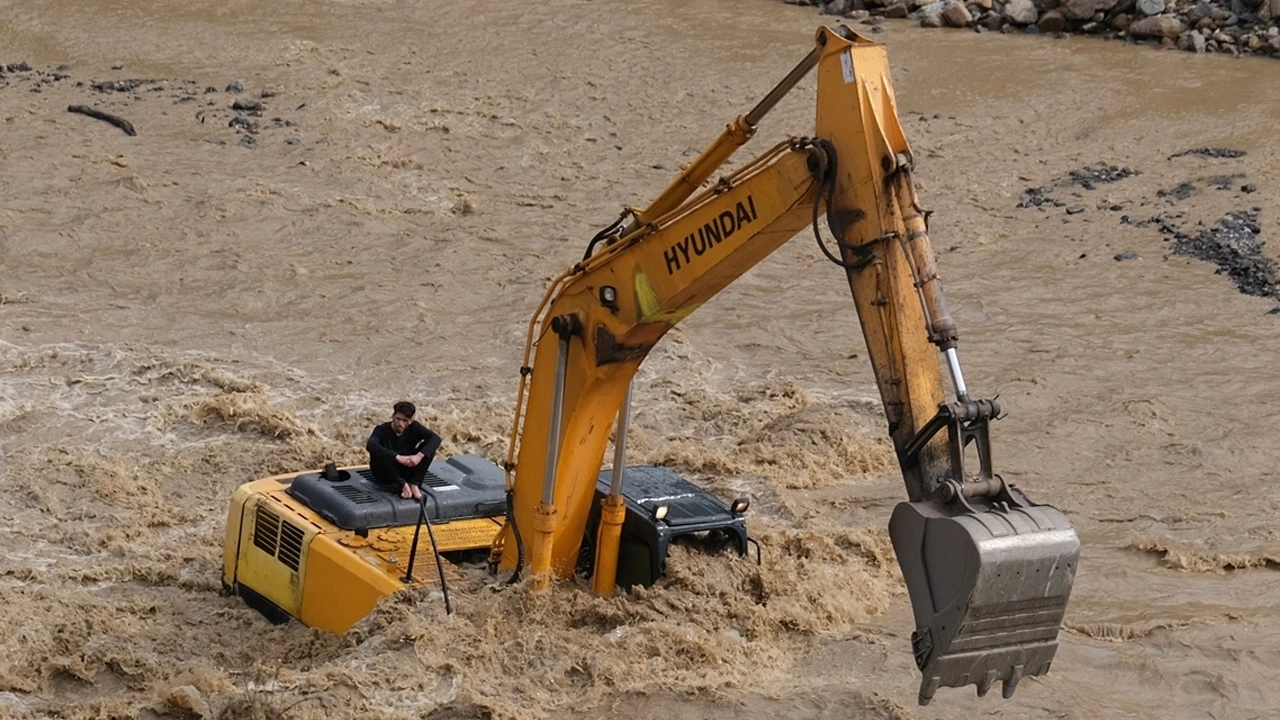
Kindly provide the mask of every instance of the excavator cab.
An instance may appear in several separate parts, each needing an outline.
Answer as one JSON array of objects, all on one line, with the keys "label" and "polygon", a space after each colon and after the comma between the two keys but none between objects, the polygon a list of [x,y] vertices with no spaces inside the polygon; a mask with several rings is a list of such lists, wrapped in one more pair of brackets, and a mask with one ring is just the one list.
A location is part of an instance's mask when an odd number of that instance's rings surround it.
[{"label": "excavator cab", "polygon": [[[714,551],[733,549],[739,556],[747,555],[749,543],[756,543],[748,534],[745,515],[749,506],[748,498],[738,498],[727,504],[666,467],[653,465],[633,465],[623,471],[621,496],[625,503],[626,514],[621,529],[618,553],[616,584],[626,590],[636,585],[651,586],[665,574],[668,551],[673,543],[690,543]],[[579,558],[578,573],[590,578],[594,572],[595,543],[605,499],[611,494],[612,468],[606,468],[599,473],[595,494],[596,500],[588,524]]]}]

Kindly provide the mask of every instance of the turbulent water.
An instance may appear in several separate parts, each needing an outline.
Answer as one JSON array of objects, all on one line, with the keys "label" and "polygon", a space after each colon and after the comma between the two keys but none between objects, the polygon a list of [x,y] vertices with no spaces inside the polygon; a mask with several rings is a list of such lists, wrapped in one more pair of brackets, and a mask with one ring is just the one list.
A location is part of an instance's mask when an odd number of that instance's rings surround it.
[{"label": "turbulent water", "polygon": [[[670,333],[641,371],[629,460],[670,464],[723,497],[749,495],[764,563],[676,549],[667,579],[651,590],[605,600],[566,584],[544,599],[495,588],[478,567],[455,570],[452,617],[430,589],[391,599],[343,639],[293,625],[273,626],[219,589],[225,503],[237,484],[269,474],[361,459],[363,438],[397,398],[415,399],[450,451],[504,458],[526,324],[549,279],[581,255],[587,239],[629,205],[643,205],[733,117],[751,107],[810,48],[816,12],[766,0],[616,3],[564,0],[508,5],[362,0],[194,5],[162,0],[0,1],[0,455],[0,715],[22,718],[368,718],[668,716],[678,718],[1252,718],[1280,707],[1279,667],[1280,353],[1271,248],[1245,258],[1273,233],[1280,176],[1272,142],[1280,72],[1274,63],[1158,52],[1109,42],[920,30],[892,20],[883,34],[945,284],[962,332],[961,356],[971,388],[1008,411],[994,427],[997,471],[1071,515],[1085,547],[1053,672],[1022,684],[1013,701],[943,690],[928,709],[917,708],[909,607],[884,526],[902,490],[845,278],[802,234]],[[812,77],[768,117],[743,160],[782,137],[812,133]],[[1219,221],[1255,210],[1260,232],[1186,256],[1174,244],[1215,242]],[[137,136],[66,108],[80,103],[130,120]],[[266,106],[233,126],[235,99]],[[1238,293],[1240,273],[1247,273],[1260,294]]]}]

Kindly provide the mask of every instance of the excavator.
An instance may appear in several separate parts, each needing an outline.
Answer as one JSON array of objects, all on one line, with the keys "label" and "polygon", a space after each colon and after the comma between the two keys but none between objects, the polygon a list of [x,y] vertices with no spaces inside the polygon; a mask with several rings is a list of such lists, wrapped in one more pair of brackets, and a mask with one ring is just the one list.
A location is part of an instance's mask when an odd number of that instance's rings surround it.
[{"label": "excavator", "polygon": [[[625,465],[633,376],[666,332],[801,231],[810,227],[823,254],[847,276],[908,497],[891,512],[889,533],[914,611],[911,652],[922,677],[917,701],[927,705],[940,687],[975,686],[981,697],[999,680],[1008,699],[1022,678],[1048,673],[1076,572],[1081,543],[1065,513],[1030,498],[993,470],[989,426],[1002,412],[996,401],[971,396],[957,355],[958,333],[945,299],[912,174],[915,161],[898,118],[885,47],[842,26],[822,26],[808,55],[750,111],[738,117],[646,208],[629,208],[590,241],[582,258],[556,277],[530,320],[507,457],[502,466],[473,454],[431,459],[421,504],[378,489],[367,467],[336,468],[274,476],[244,484],[232,494],[224,548],[224,587],[273,619],[344,633],[389,593],[438,581],[450,608],[443,556],[486,550],[490,571],[524,579],[517,590],[544,594],[551,583],[586,575],[598,595],[661,579],[669,545],[687,536],[721,535],[740,554],[748,554],[747,497],[724,502],[665,467]],[[789,137],[716,181],[711,178],[753,134],[766,114],[815,67],[818,76],[814,135]],[[424,524],[436,559],[436,579],[413,570]],[[825,219],[832,240],[824,242],[818,220]],[[603,466],[610,441],[614,450],[612,467]]]}]

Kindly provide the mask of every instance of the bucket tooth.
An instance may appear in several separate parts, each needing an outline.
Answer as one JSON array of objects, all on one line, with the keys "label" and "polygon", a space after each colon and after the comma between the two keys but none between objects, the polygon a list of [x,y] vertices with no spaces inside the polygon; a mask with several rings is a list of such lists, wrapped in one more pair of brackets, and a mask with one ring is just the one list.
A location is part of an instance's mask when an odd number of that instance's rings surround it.
[{"label": "bucket tooth", "polygon": [[928,705],[934,696],[939,686],[940,678],[936,677],[927,677],[922,680],[921,687],[919,693],[919,705],[924,706]]},{"label": "bucket tooth", "polygon": [[1002,688],[1002,696],[1006,699],[1010,699],[1016,690],[1017,685],[1023,674],[1023,665],[1015,665],[1007,678],[1005,678]]},{"label": "bucket tooth", "polygon": [[986,672],[977,683],[977,695],[980,697],[985,697],[996,678],[996,670],[992,669]]}]

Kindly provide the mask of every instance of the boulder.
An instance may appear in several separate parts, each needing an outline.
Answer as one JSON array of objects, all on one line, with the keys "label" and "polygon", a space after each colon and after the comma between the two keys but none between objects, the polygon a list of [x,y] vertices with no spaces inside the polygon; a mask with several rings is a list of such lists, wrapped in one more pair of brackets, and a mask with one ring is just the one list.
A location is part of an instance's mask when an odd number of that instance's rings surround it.
[{"label": "boulder", "polygon": [[1012,22],[1021,25],[1026,25],[1035,23],[1038,18],[1038,13],[1032,0],[1011,0],[1004,8],[1004,15]]},{"label": "boulder", "polygon": [[1136,8],[1141,15],[1154,16],[1164,12],[1165,6],[1164,0],[1137,0],[1136,4]]},{"label": "boulder", "polygon": [[1188,29],[1186,25],[1176,18],[1171,16],[1153,16],[1134,21],[1128,26],[1127,31],[1130,36],[1141,38],[1176,38]]},{"label": "boulder", "polygon": [[1064,18],[1074,20],[1092,20],[1095,13],[1108,11],[1115,6],[1117,0],[1061,0],[1059,10]]},{"label": "boulder", "polygon": [[968,27],[972,22],[973,18],[970,12],[963,3],[957,0],[953,0],[946,4],[941,14],[945,24],[951,27],[962,28]]},{"label": "boulder", "polygon": [[1067,23],[1065,18],[1060,10],[1049,10],[1042,14],[1038,20],[1037,24],[1042,31],[1048,33],[1059,32],[1065,30]]},{"label": "boulder", "polygon": [[931,15],[936,15],[940,14],[945,6],[946,2],[942,1],[938,1],[924,5],[918,7],[909,14],[908,18],[920,20]]}]

